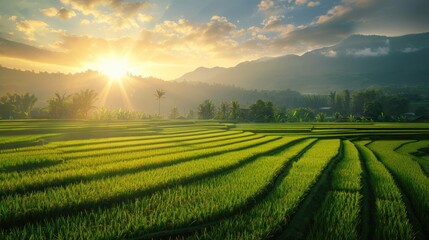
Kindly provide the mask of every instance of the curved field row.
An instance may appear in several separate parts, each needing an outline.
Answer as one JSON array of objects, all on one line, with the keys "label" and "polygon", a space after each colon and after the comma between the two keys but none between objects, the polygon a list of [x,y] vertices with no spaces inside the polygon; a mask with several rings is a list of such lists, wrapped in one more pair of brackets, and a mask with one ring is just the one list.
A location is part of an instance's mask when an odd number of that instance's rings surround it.
[{"label": "curved field row", "polygon": [[[96,210],[92,212],[83,212],[71,217],[63,217],[42,223],[45,228],[40,228],[38,224],[27,225],[17,231],[12,229],[5,238],[7,239],[16,237],[20,238],[31,232],[35,237],[50,238],[56,236],[61,236],[67,239],[123,238],[133,233],[137,235],[143,235],[151,232],[198,224],[228,213],[245,206],[251,202],[267,188],[281,172],[287,163],[314,140],[305,140],[271,156],[261,156],[234,171],[224,173],[218,176],[206,178],[190,184],[171,188],[135,200],[131,202],[121,204],[105,210]],[[111,225],[109,229],[103,228],[107,224]],[[78,231],[69,231],[74,228]]]},{"label": "curved field row", "polygon": [[[94,122],[88,121],[47,121],[0,122],[0,133],[4,139],[15,139],[16,144],[7,149],[0,150],[0,239],[224,239],[427,239],[429,235],[429,178],[425,169],[427,157],[409,154],[426,147],[429,124],[413,124],[343,123],[249,124],[179,121]],[[22,145],[20,140],[32,141],[33,137],[41,140],[37,146]]]},{"label": "curved field row", "polygon": [[[61,143],[57,142],[43,146],[29,147],[2,151],[2,157],[0,161],[0,171],[4,172],[8,172],[29,169],[33,168],[38,165],[54,165],[57,163],[61,163],[65,160],[74,157],[63,153],[64,152],[62,148],[56,148],[60,145],[67,145],[69,141]],[[110,155],[118,152],[121,153],[133,151],[140,151],[149,149],[164,148],[177,146],[177,141],[182,136],[180,135],[176,138],[176,142],[172,142],[167,138],[177,136],[175,135],[168,135],[166,136],[135,137],[129,138],[119,138],[112,139],[108,147],[114,147],[115,142],[126,143],[139,140],[137,145],[143,145],[132,150],[128,149],[129,150],[120,149],[115,152],[115,150],[109,152]],[[187,136],[195,136],[190,140],[201,139],[219,136],[221,137],[228,134],[221,134],[227,132],[221,131],[200,131]],[[92,146],[92,144],[99,146],[98,144],[105,143],[105,140],[95,139],[96,140],[82,141],[87,148]],[[93,151],[89,154],[93,156],[103,155],[103,153]],[[146,139],[148,140],[153,139],[160,144],[164,143],[164,145],[157,145],[151,141],[142,141]],[[90,157],[80,153],[81,157]],[[231,135],[237,134],[240,132],[232,132]],[[216,133],[216,135],[206,135],[206,134]],[[163,142],[171,142],[169,144]]]},{"label": "curved field row", "polygon": [[324,169],[328,164],[338,153],[340,144],[340,140],[321,140],[308,150],[303,155],[298,161],[294,163],[288,173],[266,198],[254,207],[248,211],[222,221],[218,224],[203,229],[195,233],[191,238],[200,239],[266,239],[271,237],[290,221],[291,216],[302,201],[309,190],[316,181]]},{"label": "curved field row", "polygon": [[401,192],[392,176],[383,164],[383,163],[379,161],[372,151],[364,145],[370,144],[367,142],[356,142],[356,146],[364,160],[364,164],[368,170],[371,191],[373,196],[371,207],[373,210],[374,228],[370,230],[375,239],[414,239],[414,231],[408,218],[406,206],[403,200]]},{"label": "curved field row", "polygon": [[[52,170],[35,173],[30,172],[23,174],[12,174],[16,177],[6,179],[0,183],[0,189],[3,195],[37,190],[62,185],[91,180],[136,173],[146,170],[155,169],[185,162],[197,159],[222,154],[231,151],[240,150],[257,146],[273,140],[273,138],[266,138],[251,135],[242,139],[234,139],[230,141],[226,140],[214,146],[217,148],[212,150],[213,146],[202,144],[202,147],[207,146],[201,150],[193,150],[169,153],[165,152],[161,154],[157,154],[157,152],[146,152],[134,154],[127,161],[124,155],[119,155],[116,159],[119,161],[111,161],[112,159],[108,158],[109,162],[106,163],[106,159],[102,157],[86,159],[74,164],[65,163],[59,166],[54,166]],[[80,168],[70,168],[73,166],[80,166]],[[89,161],[90,164],[84,164]]]},{"label": "curved field row", "polygon": [[363,197],[361,193],[362,185],[361,179],[362,173],[362,169],[358,151],[350,141],[343,141],[344,149],[344,154],[342,159],[338,162],[333,171],[331,182],[331,188],[324,200],[321,208],[315,216],[315,219],[311,227],[308,237],[310,239],[359,239],[359,235],[360,231],[359,226],[361,222],[361,201]]},{"label": "curved field row", "polygon": [[91,141],[81,141],[81,145],[71,144],[68,141],[52,144],[54,148],[59,150],[64,153],[86,152],[97,151],[106,149],[126,147],[139,146],[143,141],[147,144],[155,144],[170,143],[175,142],[179,140],[182,141],[200,139],[211,137],[215,137],[219,136],[230,135],[241,133],[241,131],[231,131],[213,130],[209,131],[200,131],[189,133],[185,133],[162,135],[157,135],[137,137],[114,138],[109,141],[105,141],[98,139]]},{"label": "curved field row", "polygon": [[[417,161],[427,176],[429,177],[429,157],[426,152],[428,151],[429,147],[429,140],[419,140],[421,141],[417,141],[409,142],[396,149],[397,152],[404,154],[409,157],[411,157],[416,161]],[[425,149],[425,151],[421,150]]]},{"label": "curved field row", "polygon": [[114,148],[105,148],[101,145],[102,149],[97,149],[85,151],[80,151],[76,152],[70,151],[63,154],[67,160],[70,160],[78,158],[85,157],[97,156],[114,154],[119,153],[123,153],[137,151],[142,151],[147,149],[156,148],[158,147],[157,144],[164,144],[168,146],[167,144],[170,143],[176,144],[182,141],[208,138],[221,136],[237,134],[241,132],[219,132],[217,133],[203,134],[195,136],[183,137],[179,137],[175,138],[173,137],[169,137],[152,140],[146,140],[146,145],[142,145],[142,142],[138,142],[133,144],[132,143],[128,146],[120,148],[112,147]]},{"label": "curved field row", "polygon": [[404,141],[376,141],[368,145],[371,150],[377,155],[380,160],[393,175],[401,188],[407,196],[411,203],[412,207],[422,226],[427,235],[429,231],[429,178],[424,173],[419,164],[412,159],[412,158],[396,152],[394,150],[404,143]]},{"label": "curved field row", "polygon": [[5,226],[9,226],[21,222],[25,222],[25,219],[39,219],[46,215],[57,215],[65,213],[72,210],[81,209],[93,208],[100,204],[106,205],[132,198],[131,196],[137,197],[182,182],[209,176],[223,171],[227,169],[237,167],[259,155],[268,153],[277,150],[294,139],[273,137],[265,137],[270,141],[264,143],[256,148],[245,149],[226,153],[210,157],[201,158],[157,169],[120,176],[69,185],[63,188],[54,188],[39,192],[30,193],[24,196],[18,195],[7,196],[0,201],[0,225]]}]

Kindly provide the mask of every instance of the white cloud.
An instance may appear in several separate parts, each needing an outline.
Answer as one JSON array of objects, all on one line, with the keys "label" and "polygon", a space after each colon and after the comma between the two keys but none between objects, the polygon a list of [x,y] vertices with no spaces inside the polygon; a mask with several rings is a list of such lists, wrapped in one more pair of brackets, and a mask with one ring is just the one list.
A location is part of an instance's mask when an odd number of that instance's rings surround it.
[{"label": "white cloud", "polygon": [[58,9],[54,7],[49,8],[41,9],[41,12],[46,16],[53,17],[57,15],[58,11]]},{"label": "white cloud", "polygon": [[44,15],[49,17],[53,17],[57,16],[64,20],[67,20],[71,18],[76,16],[76,14],[73,10],[69,10],[65,8],[58,9],[54,7],[50,7],[50,8],[41,9],[41,11]]},{"label": "white cloud", "polygon": [[16,29],[21,32],[25,34],[28,40],[33,41],[35,41],[35,33],[40,34],[38,35],[43,35],[47,32],[48,28],[48,24],[42,21],[36,20],[24,20],[22,21],[16,22]]},{"label": "white cloud", "polygon": [[411,53],[415,52],[419,50],[420,49],[412,47],[408,47],[403,49],[402,48],[401,52],[406,53]]},{"label": "white cloud", "polygon": [[79,22],[84,25],[89,25],[91,23],[90,20],[86,19],[83,19]]},{"label": "white cloud", "polygon": [[17,16],[11,16],[7,19],[14,22],[16,22],[17,18]]},{"label": "white cloud", "polygon": [[380,48],[370,49],[372,48],[354,49],[348,49],[346,52],[347,55],[351,55],[357,57],[372,57],[385,56],[389,54],[390,50],[390,48],[388,47],[378,47]]},{"label": "white cloud", "polygon": [[280,14],[284,12],[286,8],[283,1],[279,0],[261,0],[259,4],[258,5],[258,10],[268,15],[276,15]]},{"label": "white cloud", "polygon": [[337,57],[337,55],[338,55],[336,51],[332,49],[330,49],[326,51],[322,51],[321,54],[327,57]]},{"label": "white cloud", "polygon": [[151,15],[143,14],[139,13],[137,16],[139,21],[143,23],[147,22],[151,22],[153,21],[153,17]]},{"label": "white cloud", "polygon": [[99,23],[108,25],[110,29],[115,31],[124,29],[137,28],[139,27],[137,21],[144,22],[143,20],[147,21],[150,18],[147,16],[141,15],[140,11],[148,7],[149,3],[145,1],[141,2],[127,2],[124,0],[60,0],[62,4],[69,6],[73,9],[80,12],[84,15],[92,15],[94,19],[93,23]]},{"label": "white cloud", "polygon": [[311,1],[307,3],[307,6],[310,7],[315,7],[321,4],[319,3],[321,2],[315,1]]}]

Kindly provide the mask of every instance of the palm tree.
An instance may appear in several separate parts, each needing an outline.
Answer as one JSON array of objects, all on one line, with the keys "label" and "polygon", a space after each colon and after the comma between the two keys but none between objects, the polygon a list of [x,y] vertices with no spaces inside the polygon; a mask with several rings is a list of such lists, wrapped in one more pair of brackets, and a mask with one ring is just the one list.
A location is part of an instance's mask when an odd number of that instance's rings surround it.
[{"label": "palm tree", "polygon": [[71,95],[68,95],[65,93],[61,95],[59,93],[55,93],[55,96],[49,100],[48,101],[49,107],[48,105],[48,110],[51,117],[56,118],[66,118],[70,102],[69,102]]},{"label": "palm tree", "polygon": [[85,89],[87,90],[82,90],[82,91],[73,95],[72,104],[72,109],[74,116],[75,117],[79,117],[86,118],[88,114],[88,113],[91,109],[95,108],[94,104],[97,99],[97,93],[93,90]]},{"label": "palm tree", "polygon": [[239,101],[233,100],[231,103],[230,108],[231,106],[230,113],[230,118],[234,120],[238,120],[240,117],[240,106],[238,102]]},{"label": "palm tree", "polygon": [[34,94],[25,93],[27,94],[20,94],[22,95],[16,94],[8,94],[9,101],[12,107],[12,111],[15,116],[19,118],[30,118],[30,114],[37,100],[37,96],[36,98]]},{"label": "palm tree", "polygon": [[161,89],[157,89],[155,95],[155,96],[157,99],[159,103],[159,111],[158,115],[160,116],[161,107],[160,103],[162,98],[164,98],[164,97],[166,93],[166,92]]}]

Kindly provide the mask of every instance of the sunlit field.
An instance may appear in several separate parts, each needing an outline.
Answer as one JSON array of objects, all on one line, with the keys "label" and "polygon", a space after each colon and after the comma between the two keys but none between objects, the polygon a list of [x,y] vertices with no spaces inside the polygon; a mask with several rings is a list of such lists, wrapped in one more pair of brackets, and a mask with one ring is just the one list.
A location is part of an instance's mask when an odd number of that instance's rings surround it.
[{"label": "sunlit field", "polygon": [[429,124],[381,123],[340,123],[237,124],[209,121],[123,121],[0,121],[0,239],[249,239],[429,239]]}]

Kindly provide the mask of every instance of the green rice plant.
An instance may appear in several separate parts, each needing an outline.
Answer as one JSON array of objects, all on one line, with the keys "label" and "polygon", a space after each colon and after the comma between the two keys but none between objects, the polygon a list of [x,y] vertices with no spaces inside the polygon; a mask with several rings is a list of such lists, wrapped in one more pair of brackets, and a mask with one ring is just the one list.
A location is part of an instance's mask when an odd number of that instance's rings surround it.
[{"label": "green rice plant", "polygon": [[24,149],[31,149],[31,152],[20,152],[20,149],[16,149],[4,151],[0,152],[0,178],[4,178],[1,175],[6,172],[12,172],[20,170],[28,170],[35,169],[39,166],[45,166],[57,164],[63,162],[64,160],[60,153],[53,149],[49,149],[42,146],[36,146],[34,147],[27,147]]},{"label": "green rice plant", "polygon": [[105,143],[100,142],[82,145],[74,146],[69,145],[56,148],[65,153],[69,153],[71,154],[79,152],[86,152],[101,151],[107,149],[129,147],[135,146],[139,146],[143,144],[150,145],[173,143],[179,140],[184,141],[200,139],[211,138],[222,136],[231,135],[242,133],[241,131],[200,131],[195,133],[177,134],[155,135],[143,137],[136,139],[132,139],[128,138],[126,141],[122,140],[123,141],[103,142]]},{"label": "green rice plant", "polygon": [[6,136],[0,136],[0,147],[0,152],[4,152],[1,149],[2,149],[6,146],[11,147],[15,145],[20,146],[20,144],[25,143],[31,143],[35,145],[38,143],[37,141],[43,138],[55,136],[58,134],[36,134],[34,135],[26,135]]},{"label": "green rice plant", "polygon": [[[65,159],[74,159],[84,157],[106,155],[136,151],[142,151],[147,149],[151,149],[161,147],[163,142],[165,147],[172,146],[166,143],[171,143],[176,144],[179,142],[188,140],[205,139],[207,138],[238,134],[241,132],[235,131],[230,132],[222,132],[206,134],[196,135],[198,136],[178,137],[164,137],[151,140],[139,141],[132,143],[129,142],[121,144],[105,144],[101,145],[101,149],[96,148],[91,150],[91,146],[84,146],[88,149],[84,152],[82,149],[75,151],[75,148],[65,152],[61,149],[64,153],[63,155]],[[157,145],[158,142],[161,146]]]},{"label": "green rice plant", "polygon": [[358,230],[357,228],[360,221],[360,204],[362,196],[359,192],[329,191],[326,196],[321,208],[315,216],[315,220],[311,227],[311,230],[307,238],[310,239],[359,239]]},{"label": "green rice plant", "polygon": [[361,181],[362,169],[358,151],[353,144],[349,141],[343,141],[344,151],[344,157],[338,163],[333,172],[332,179],[332,189],[342,191],[357,191],[361,190],[362,186]]},{"label": "green rice plant", "polygon": [[400,191],[395,182],[392,176],[383,164],[379,161],[372,151],[365,146],[366,142],[356,142],[356,146],[363,158],[364,163],[368,170],[370,188],[374,196],[374,218],[373,239],[413,239],[414,237],[412,226],[406,214],[406,207]]},{"label": "green rice plant", "polygon": [[[239,133],[241,134],[228,135],[212,138],[183,141],[171,143],[152,145],[143,151],[137,151],[105,155],[99,156],[83,157],[69,161],[64,161],[63,164],[48,168],[43,169],[43,173],[52,172],[58,172],[75,168],[90,167],[94,167],[105,164],[141,159],[159,155],[170,154],[177,152],[180,152],[224,146],[229,144],[242,142],[263,137],[262,135],[255,135],[251,133]],[[143,141],[141,145],[145,145]]]},{"label": "green rice plant", "polygon": [[[3,232],[5,239],[20,238],[27,236],[31,233],[34,239],[51,238],[57,236],[61,236],[66,239],[89,239],[112,238],[123,238],[133,236],[142,236],[151,232],[172,229],[200,224],[208,220],[228,214],[246,206],[250,203],[268,187],[281,172],[285,165],[314,140],[304,140],[278,153],[268,156],[261,156],[236,170],[214,177],[203,179],[191,184],[169,188],[151,195],[142,197],[130,202],[123,203],[108,209],[88,212],[81,212],[74,216],[64,217],[25,226],[21,228],[13,229],[9,232]],[[151,234],[152,238],[157,238],[157,234]]]},{"label": "green rice plant", "polygon": [[407,155],[408,157],[412,157],[415,161],[417,161],[427,176],[429,176],[429,157],[427,154],[426,156],[424,152],[419,151],[419,149],[429,148],[429,140],[419,140],[421,141],[416,141],[408,142],[403,145],[397,149],[395,150],[399,153]]},{"label": "green rice plant", "polygon": [[97,146],[97,144],[104,144],[126,142],[136,140],[145,140],[160,139],[171,137],[178,137],[197,136],[202,134],[206,134],[215,133],[226,132],[223,130],[218,130],[196,129],[185,131],[178,131],[170,132],[162,134],[157,134],[133,136],[108,137],[86,139],[66,140],[60,141],[56,141],[48,144],[49,147],[56,148],[60,148],[64,149],[69,148],[73,149],[75,148],[89,146],[89,145],[93,146]]},{"label": "green rice plant", "polygon": [[424,229],[429,229],[429,178],[424,173],[418,163],[414,161],[411,157],[395,152],[394,149],[396,149],[404,143],[404,141],[375,141],[368,146],[376,153],[380,160],[395,177],[397,179],[398,183],[408,197],[412,205],[416,215],[419,219]]},{"label": "green rice plant", "polygon": [[[11,225],[15,222],[22,221],[26,219],[38,219],[44,216],[65,214],[69,211],[79,209],[94,208],[100,204],[105,205],[128,199],[132,196],[137,197],[163,188],[169,186],[173,186],[190,180],[212,175],[233,167],[244,163],[262,154],[266,154],[282,147],[294,138],[265,137],[271,142],[266,142],[260,146],[241,150],[228,152],[210,157],[201,158],[161,168],[130,174],[74,184],[69,185],[63,188],[53,188],[38,192],[30,193],[26,195],[12,195],[4,197],[0,202],[0,225]],[[176,154],[178,159],[181,154]]]},{"label": "green rice plant", "polygon": [[205,227],[196,233],[190,238],[201,239],[265,239],[272,238],[274,234],[290,221],[291,217],[305,197],[311,188],[316,182],[324,169],[328,164],[339,152],[340,144],[340,140],[321,140],[304,153],[300,159],[294,163],[288,173],[266,198],[248,211],[236,215],[211,226]]},{"label": "green rice plant", "polygon": [[332,185],[323,202],[321,208],[316,215],[307,239],[359,239],[358,226],[361,221],[360,214],[360,204],[363,196],[360,192],[362,185],[361,179],[362,169],[358,151],[350,141],[343,141],[343,158],[338,162],[333,171],[331,180]]},{"label": "green rice plant", "polygon": [[[78,182],[85,180],[98,179],[118,175],[129,174],[153,168],[157,168],[208,156],[212,156],[226,152],[247,148],[270,141],[273,138],[262,138],[252,135],[239,139],[234,139],[221,141],[214,145],[214,143],[197,145],[200,149],[188,151],[182,148],[171,148],[167,151],[160,152],[158,151],[147,151],[140,153],[134,153],[127,157],[123,155],[104,157],[95,157],[89,159],[69,161],[38,172],[31,171],[19,174],[14,173],[10,174],[3,174],[3,180],[0,184],[0,189],[3,195],[18,192],[29,191]],[[216,148],[209,151],[209,148]],[[113,158],[118,161],[112,161]]]}]

